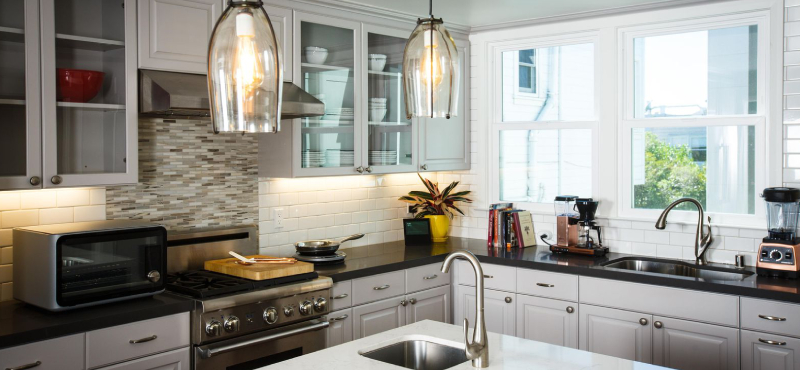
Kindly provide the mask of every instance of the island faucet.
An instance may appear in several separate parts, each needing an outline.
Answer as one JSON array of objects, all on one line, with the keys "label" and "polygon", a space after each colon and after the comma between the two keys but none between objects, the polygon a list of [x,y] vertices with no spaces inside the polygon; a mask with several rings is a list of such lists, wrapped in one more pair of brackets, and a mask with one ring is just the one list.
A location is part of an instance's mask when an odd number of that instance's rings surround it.
[{"label": "island faucet", "polygon": [[[705,256],[705,253],[713,240],[711,232],[711,219],[709,215],[708,220],[708,224],[704,224],[704,212],[701,203],[695,199],[691,198],[681,198],[668,205],[662,212],[655,224],[655,228],[661,230],[665,229],[666,225],[666,219],[669,212],[678,205],[685,202],[689,202],[695,205],[698,210],[698,221],[695,238],[695,254],[697,263],[703,265],[707,263]],[[707,229],[707,234],[704,235],[704,225]]]},{"label": "island faucet", "polygon": [[485,324],[484,313],[484,276],[482,268],[477,258],[473,253],[466,251],[457,251],[448,255],[443,263],[441,270],[444,274],[448,272],[452,263],[456,259],[463,259],[468,261],[471,265],[474,271],[476,279],[476,321],[473,333],[473,338],[471,344],[468,338],[468,321],[465,317],[463,324],[465,348],[466,358],[472,361],[472,366],[476,368],[485,368],[489,366],[489,354],[487,333]]}]

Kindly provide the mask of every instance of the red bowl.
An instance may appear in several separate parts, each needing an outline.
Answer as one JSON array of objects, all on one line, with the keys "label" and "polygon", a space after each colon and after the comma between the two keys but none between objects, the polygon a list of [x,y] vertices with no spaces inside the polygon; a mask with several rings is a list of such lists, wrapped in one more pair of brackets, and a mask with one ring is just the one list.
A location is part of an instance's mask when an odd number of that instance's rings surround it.
[{"label": "red bowl", "polygon": [[104,72],[73,69],[57,68],[58,93],[58,100],[66,102],[77,102],[84,103],[89,101],[97,95],[102,85]]}]

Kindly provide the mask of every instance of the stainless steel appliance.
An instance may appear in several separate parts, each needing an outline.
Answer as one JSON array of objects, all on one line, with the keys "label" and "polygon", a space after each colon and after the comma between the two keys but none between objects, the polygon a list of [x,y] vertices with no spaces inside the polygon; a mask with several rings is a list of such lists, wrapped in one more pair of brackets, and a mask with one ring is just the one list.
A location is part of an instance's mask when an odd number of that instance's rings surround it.
[{"label": "stainless steel appliance", "polygon": [[193,369],[255,369],[325,348],[325,330],[329,325],[326,316],[330,310],[328,302],[332,282],[330,278],[320,277],[315,273],[296,275],[277,279],[254,281],[202,270],[203,261],[228,257],[228,250],[247,255],[258,254],[257,231],[254,226],[186,233],[170,233],[168,253],[170,261],[166,288],[172,292],[192,297],[196,301],[191,317]]},{"label": "stainless steel appliance", "polygon": [[555,207],[555,213],[557,222],[556,229],[557,238],[556,245],[564,247],[577,245],[578,239],[577,217],[578,213],[574,211],[574,205],[578,197],[569,195],[561,195],[556,197],[554,201]]},{"label": "stainless steel appliance", "polygon": [[598,256],[604,255],[610,250],[602,245],[602,228],[595,220],[595,215],[599,202],[589,198],[580,198],[573,196],[558,196],[555,200],[556,206],[557,228],[557,243],[550,246],[550,251],[558,253],[571,253]]},{"label": "stainless steel appliance", "polygon": [[167,232],[164,227],[151,223],[128,221],[96,221],[17,228],[13,230],[14,246],[13,250],[14,268],[13,275],[15,299],[52,311],[61,311],[157,294],[164,290],[164,281],[162,277],[166,272],[166,254]]},{"label": "stainless steel appliance", "polygon": [[797,262],[797,254],[800,250],[800,240],[797,236],[798,213],[800,209],[800,189],[792,188],[777,187],[764,189],[762,196],[765,200],[766,206],[768,229],[768,236],[764,238],[759,247],[757,266],[757,274],[762,275],[792,278],[798,278],[800,267]]}]

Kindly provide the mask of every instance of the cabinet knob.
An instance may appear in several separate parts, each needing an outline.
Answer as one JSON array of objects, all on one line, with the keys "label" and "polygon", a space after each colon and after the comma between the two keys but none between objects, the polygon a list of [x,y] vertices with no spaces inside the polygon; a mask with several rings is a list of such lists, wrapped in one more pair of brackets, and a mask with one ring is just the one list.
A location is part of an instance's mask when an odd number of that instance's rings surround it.
[{"label": "cabinet knob", "polygon": [[409,300],[409,304],[410,303],[413,305],[415,305],[417,302],[418,301],[414,298],[412,298]]},{"label": "cabinet knob", "polygon": [[510,297],[505,297],[505,301],[506,303],[510,303],[512,302],[512,298]]},{"label": "cabinet knob", "polygon": [[62,179],[60,176],[56,175],[54,176],[52,176],[50,180],[52,184],[57,185],[61,184],[62,183]]},{"label": "cabinet knob", "polygon": [[364,167],[362,166],[360,166],[356,168],[356,171],[359,173],[363,173],[364,171]]},{"label": "cabinet knob", "polygon": [[648,324],[648,320],[645,318],[641,318],[639,321],[640,324],[643,325],[643,326]]},{"label": "cabinet knob", "polygon": [[420,166],[420,169],[423,170],[427,170],[428,168],[427,164],[424,164]]},{"label": "cabinet knob", "polygon": [[571,314],[574,313],[574,307],[570,306],[569,306],[566,308],[566,312]]},{"label": "cabinet knob", "polygon": [[371,173],[372,171],[372,170],[371,166],[369,166],[365,168],[365,170],[367,173]]},{"label": "cabinet knob", "polygon": [[654,325],[655,328],[660,329],[663,327],[663,323],[659,321],[655,321],[653,325]]},{"label": "cabinet knob", "polygon": [[41,178],[38,176],[34,176],[29,179],[29,183],[33,186],[37,186],[41,184]]},{"label": "cabinet knob", "polygon": [[405,307],[407,305],[408,301],[404,299],[404,301],[403,299],[400,303],[400,305]]}]

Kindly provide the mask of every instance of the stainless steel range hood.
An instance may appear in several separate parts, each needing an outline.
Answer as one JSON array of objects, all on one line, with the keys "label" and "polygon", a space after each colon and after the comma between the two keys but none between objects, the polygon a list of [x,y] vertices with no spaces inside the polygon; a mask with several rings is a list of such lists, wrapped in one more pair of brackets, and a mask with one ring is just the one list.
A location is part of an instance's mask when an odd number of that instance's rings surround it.
[{"label": "stainless steel range hood", "polygon": [[[149,70],[140,70],[139,103],[140,115],[154,117],[210,117],[207,79],[205,75],[190,74]],[[290,82],[283,82],[281,113],[281,119],[289,119],[320,116],[324,115],[324,104],[313,96]]]}]

